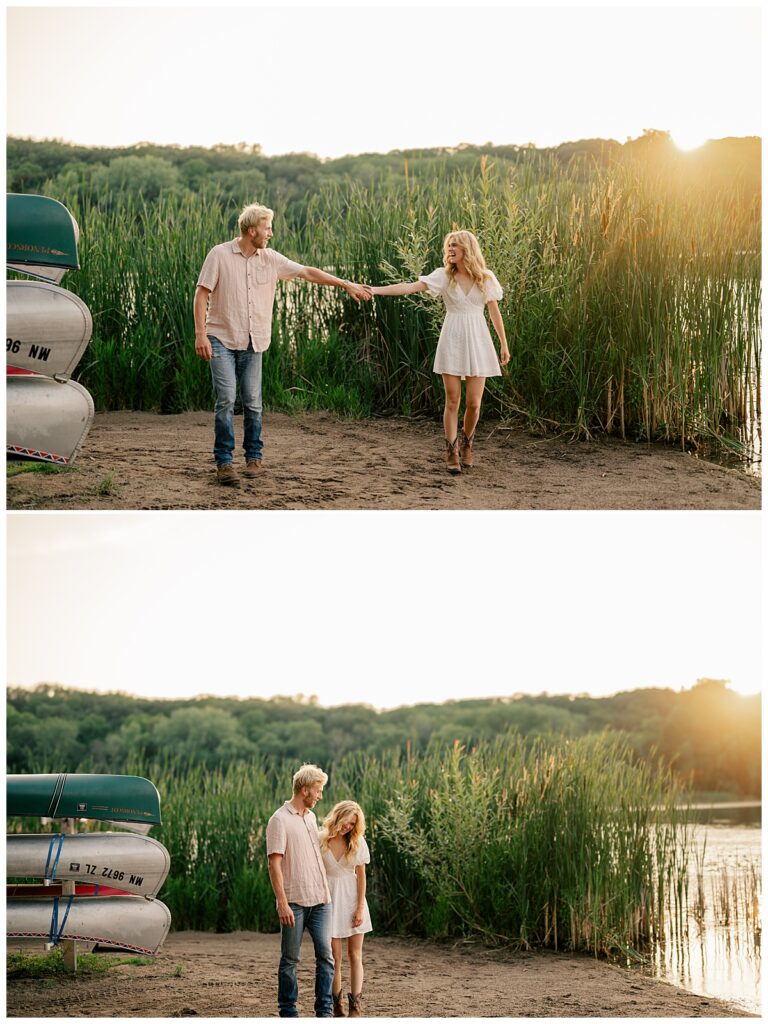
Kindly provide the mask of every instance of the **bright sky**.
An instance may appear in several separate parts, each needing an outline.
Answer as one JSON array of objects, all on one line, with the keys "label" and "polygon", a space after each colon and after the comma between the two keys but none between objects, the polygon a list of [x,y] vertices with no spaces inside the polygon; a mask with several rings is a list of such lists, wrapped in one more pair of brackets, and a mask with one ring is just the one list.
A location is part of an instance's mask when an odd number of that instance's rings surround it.
[{"label": "bright sky", "polygon": [[[758,514],[549,514],[272,513],[244,514],[8,514],[8,682],[27,686],[49,680],[72,686],[174,697],[204,693],[235,695],[315,694],[324,705],[363,700],[376,706],[524,692],[612,692],[646,686],[690,687],[701,676],[728,678],[740,693],[760,688],[760,559]],[[55,137],[87,145],[259,143],[268,155],[304,150],[321,156],[483,142],[547,145],[588,137],[636,138],[646,128],[666,129],[687,144],[711,137],[761,135],[761,23],[758,5],[571,3],[406,6],[394,0],[386,6],[312,3],[219,8],[195,6],[14,6],[7,9],[7,132],[21,137]]]},{"label": "bright sky", "polygon": [[387,5],[309,3],[217,8],[210,6],[12,6],[7,16],[7,132],[14,136],[61,139],[87,145],[123,146],[143,141],[185,145],[259,143],[267,155],[307,151],[323,157],[465,143],[553,145],[593,136],[624,141],[648,128],[668,130],[686,147],[714,137],[761,135],[761,26],[759,4],[727,5],[602,2],[587,7],[565,1],[525,6],[515,0],[481,6],[427,3],[407,8],[394,0]]},{"label": "bright sky", "polygon": [[323,706],[362,701],[376,707],[528,692],[607,694],[646,686],[689,688],[699,677],[728,678],[737,692],[758,693],[761,677],[760,513],[303,513],[8,513],[8,684],[52,683],[170,698],[206,693],[237,696],[316,695]]}]

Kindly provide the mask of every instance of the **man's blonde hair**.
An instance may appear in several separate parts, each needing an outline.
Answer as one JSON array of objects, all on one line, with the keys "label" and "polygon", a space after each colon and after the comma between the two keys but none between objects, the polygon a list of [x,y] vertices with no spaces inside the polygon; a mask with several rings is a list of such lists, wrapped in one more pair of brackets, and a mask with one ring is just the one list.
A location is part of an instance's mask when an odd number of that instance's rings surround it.
[{"label": "man's blonde hair", "polygon": [[274,211],[262,205],[254,203],[244,207],[239,216],[238,223],[241,235],[245,234],[248,228],[257,227],[261,221],[266,219],[271,221],[274,217]]},{"label": "man's blonde hair", "polygon": [[313,786],[318,783],[326,784],[328,780],[328,775],[317,766],[312,764],[305,764],[293,775],[293,793],[297,794],[304,788]]}]

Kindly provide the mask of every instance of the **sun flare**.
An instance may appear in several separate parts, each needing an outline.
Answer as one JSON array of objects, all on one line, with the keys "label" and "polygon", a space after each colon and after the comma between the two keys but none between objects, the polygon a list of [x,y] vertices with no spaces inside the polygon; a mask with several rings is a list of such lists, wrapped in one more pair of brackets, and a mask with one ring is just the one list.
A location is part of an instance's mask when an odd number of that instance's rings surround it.
[{"label": "sun flare", "polygon": [[695,149],[705,144],[708,140],[701,131],[693,127],[671,131],[671,136],[673,141],[678,148],[686,151]]}]

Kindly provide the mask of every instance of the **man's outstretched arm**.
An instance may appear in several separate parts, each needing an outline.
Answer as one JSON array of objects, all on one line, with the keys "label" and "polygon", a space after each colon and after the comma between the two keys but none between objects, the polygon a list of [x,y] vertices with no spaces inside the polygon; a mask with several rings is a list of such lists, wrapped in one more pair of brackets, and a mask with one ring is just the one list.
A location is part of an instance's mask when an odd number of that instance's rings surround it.
[{"label": "man's outstretched arm", "polygon": [[371,299],[371,288],[366,285],[360,285],[334,276],[314,267],[306,267],[296,276],[312,283],[343,288],[353,298],[357,301]]}]

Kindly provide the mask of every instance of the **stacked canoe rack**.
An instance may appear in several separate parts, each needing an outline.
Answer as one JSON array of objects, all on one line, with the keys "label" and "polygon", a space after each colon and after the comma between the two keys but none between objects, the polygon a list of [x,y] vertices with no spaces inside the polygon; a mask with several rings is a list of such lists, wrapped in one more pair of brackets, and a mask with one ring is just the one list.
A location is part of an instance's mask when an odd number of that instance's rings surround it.
[{"label": "stacked canoe rack", "polygon": [[[158,790],[149,780],[135,776],[88,774],[8,775],[7,780],[7,815],[61,821],[60,833],[7,834],[7,948],[50,948],[62,944],[67,965],[75,971],[78,947],[85,952],[97,947],[125,950],[144,955],[155,955],[167,936],[172,918],[167,906],[155,898],[167,876],[171,862],[166,847],[145,833],[161,822]],[[89,819],[111,824],[130,831],[77,832],[77,821]],[[35,885],[10,879],[41,879]]]},{"label": "stacked canoe rack", "polygon": [[94,419],[94,404],[89,392],[70,378],[90,341],[93,327],[90,311],[78,296],[58,285],[67,270],[79,268],[77,246],[79,238],[78,226],[67,208],[52,198],[37,195],[7,194],[7,269],[23,274],[35,280],[7,280],[7,420],[6,447],[8,456],[65,465],[74,462]]}]

